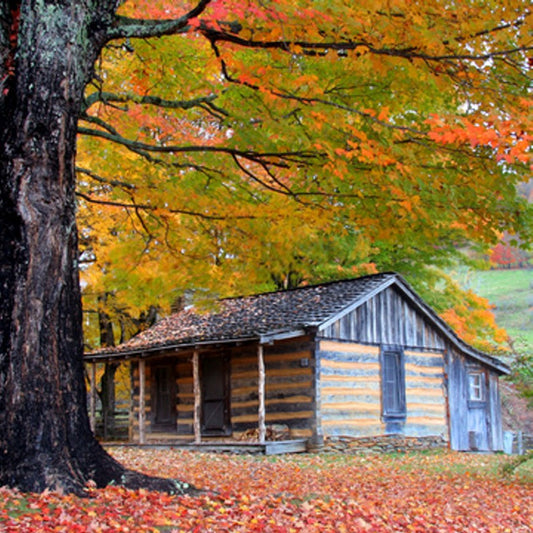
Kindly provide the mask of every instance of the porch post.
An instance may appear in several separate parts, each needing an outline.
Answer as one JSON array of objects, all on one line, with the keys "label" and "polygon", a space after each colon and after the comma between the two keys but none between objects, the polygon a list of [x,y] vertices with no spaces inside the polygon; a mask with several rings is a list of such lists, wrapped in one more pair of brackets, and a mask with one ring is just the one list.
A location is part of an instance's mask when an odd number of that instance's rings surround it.
[{"label": "porch post", "polygon": [[266,425],[265,421],[266,417],[265,410],[265,367],[264,360],[263,345],[259,343],[258,348],[258,418],[259,440],[260,443],[264,443],[266,438]]},{"label": "porch post", "polygon": [[197,349],[195,349],[193,355],[192,364],[193,362],[193,381],[194,403],[193,419],[194,433],[194,442],[198,445],[201,441],[200,412],[201,408],[201,389],[199,371],[199,354]]},{"label": "porch post", "polygon": [[90,362],[91,367],[90,372],[90,411],[89,415],[90,419],[90,426],[93,433],[95,432],[96,426],[96,362]]},{"label": "porch post", "polygon": [[138,416],[139,430],[139,443],[144,445],[145,441],[145,362],[143,359],[139,359],[139,412]]}]

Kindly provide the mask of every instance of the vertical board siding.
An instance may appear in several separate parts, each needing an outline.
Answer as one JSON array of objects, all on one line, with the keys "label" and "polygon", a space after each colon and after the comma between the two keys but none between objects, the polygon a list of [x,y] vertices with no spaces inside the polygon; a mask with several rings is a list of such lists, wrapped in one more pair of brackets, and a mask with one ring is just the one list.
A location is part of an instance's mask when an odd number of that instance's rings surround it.
[{"label": "vertical board siding", "polygon": [[499,387],[499,381],[498,376],[492,373],[490,376],[489,387],[490,414],[491,426],[491,449],[494,451],[503,451],[503,433],[502,426],[501,401]]},{"label": "vertical board siding", "polygon": [[466,365],[463,357],[450,348],[447,355],[448,359],[448,406],[449,410],[450,442],[451,448],[455,450],[469,450],[467,427],[468,393],[466,370]]},{"label": "vertical board siding", "polygon": [[438,352],[419,352],[411,350],[404,351],[406,390],[406,404],[407,412],[404,433],[409,436],[428,436],[439,435],[448,440],[446,412],[446,400],[444,386],[444,361],[443,354]]},{"label": "vertical board siding", "polygon": [[426,317],[416,311],[414,307],[393,287],[389,287],[329,326],[321,333],[324,338],[334,339],[371,344],[384,344],[436,350],[442,350],[446,347],[439,333],[430,323]]},{"label": "vertical board siding", "polygon": [[320,369],[320,390],[322,413],[322,428],[325,435],[336,436],[340,435],[353,436],[364,436],[380,434],[384,433],[384,426],[381,420],[381,386],[379,360],[379,348],[374,346],[367,346],[359,344],[330,341],[321,341],[319,345]]},{"label": "vertical board siding", "polygon": [[[448,381],[449,385],[448,396],[450,424],[450,438],[452,450],[465,450],[476,449],[481,451],[488,450],[498,451],[502,449],[503,445],[501,413],[497,374],[478,363],[467,360],[465,356],[450,348],[448,352]],[[471,371],[482,372],[485,377],[484,392],[484,400],[480,402],[473,402],[469,400],[469,387],[468,376]]]}]

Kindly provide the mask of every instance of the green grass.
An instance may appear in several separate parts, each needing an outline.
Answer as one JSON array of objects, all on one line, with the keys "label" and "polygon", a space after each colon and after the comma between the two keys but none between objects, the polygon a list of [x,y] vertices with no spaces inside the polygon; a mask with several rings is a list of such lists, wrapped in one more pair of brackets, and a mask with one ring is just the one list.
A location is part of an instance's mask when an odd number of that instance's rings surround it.
[{"label": "green grass", "polygon": [[468,286],[475,292],[481,296],[487,298],[495,307],[494,312],[496,316],[497,323],[506,330],[515,344],[515,351],[523,353],[533,353],[533,270],[494,270],[469,273]]}]

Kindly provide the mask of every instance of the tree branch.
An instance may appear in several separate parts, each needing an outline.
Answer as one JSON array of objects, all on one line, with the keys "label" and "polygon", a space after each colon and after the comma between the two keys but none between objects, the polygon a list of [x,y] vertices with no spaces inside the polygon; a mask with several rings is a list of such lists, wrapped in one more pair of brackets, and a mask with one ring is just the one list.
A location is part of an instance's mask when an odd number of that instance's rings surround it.
[{"label": "tree branch", "polygon": [[108,179],[104,178],[89,170],[81,167],[76,167],[75,171],[86,175],[92,179],[101,183],[113,186],[121,187],[122,188],[131,190],[135,190],[136,186],[132,184],[125,182],[117,180]]},{"label": "tree branch", "polygon": [[479,54],[454,54],[432,55],[419,51],[416,47],[394,48],[376,48],[368,42],[363,40],[338,42],[334,41],[326,42],[288,41],[261,41],[242,38],[235,34],[224,32],[210,28],[206,28],[201,31],[211,43],[226,42],[247,48],[266,49],[277,49],[293,53],[297,48],[307,52],[321,52],[326,53],[330,50],[341,52],[352,51],[363,48],[372,54],[399,57],[407,59],[422,59],[428,61],[465,60],[483,60],[494,59],[498,57],[511,55],[521,52],[532,50],[533,46],[525,46]]},{"label": "tree branch", "polygon": [[[90,203],[135,210],[136,211],[141,210],[150,211],[154,212],[162,209],[160,207],[149,204],[142,204],[121,202],[109,200],[103,200],[95,198],[77,190],[76,195]],[[197,211],[193,211],[184,209],[170,208],[166,208],[167,211],[173,214],[181,214],[196,217],[207,220],[213,220],[217,221],[224,220],[234,220],[255,219],[258,217],[251,215],[239,215],[233,216],[211,215]]]},{"label": "tree branch", "polygon": [[113,134],[107,131],[98,130],[82,127],[78,127],[78,133],[85,135],[102,138],[122,145],[134,151],[141,151],[172,154],[181,153],[194,153],[207,152],[218,153],[241,157],[256,162],[266,162],[267,159],[269,165],[283,168],[287,168],[289,163],[300,163],[305,160],[318,158],[321,154],[313,152],[297,151],[299,152],[276,152],[260,153],[248,150],[242,150],[220,146],[200,145],[179,146],[175,145],[162,146],[154,145],[128,139],[117,134]]},{"label": "tree branch", "polygon": [[176,19],[156,20],[135,19],[119,16],[116,17],[116,21],[114,26],[107,31],[108,41],[116,39],[127,38],[145,38],[184,33],[190,30],[189,24],[190,20],[197,17],[202,14],[211,2],[211,0],[200,0],[196,7],[183,16]]},{"label": "tree branch", "polygon": [[154,96],[147,95],[143,96],[132,93],[117,94],[108,92],[95,91],[85,99],[85,111],[99,101],[105,104],[112,103],[132,103],[172,109],[191,109],[195,107],[200,107],[211,112],[216,112],[218,118],[218,114],[226,116],[229,114],[225,111],[212,103],[217,97],[217,95],[211,95],[204,97],[199,97],[192,100],[178,101],[180,100],[169,100]]}]

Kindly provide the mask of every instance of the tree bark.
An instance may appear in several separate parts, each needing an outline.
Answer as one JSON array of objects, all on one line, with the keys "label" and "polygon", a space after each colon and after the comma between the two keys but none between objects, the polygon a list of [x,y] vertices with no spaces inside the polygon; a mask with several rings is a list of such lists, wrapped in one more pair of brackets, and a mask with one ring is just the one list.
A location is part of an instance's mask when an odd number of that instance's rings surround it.
[{"label": "tree bark", "polygon": [[0,484],[38,492],[48,489],[80,493],[90,479],[102,487],[113,481],[134,488],[143,486],[176,492],[186,490],[186,486],[170,480],[152,479],[126,470],[102,449],[91,432],[87,410],[83,363],[81,301],[79,288],[74,165],[78,117],[85,88],[92,77],[94,64],[107,38],[105,30],[111,23],[117,2],[109,0],[59,1],[27,0],[23,2],[11,0],[0,7],[0,295]]}]

